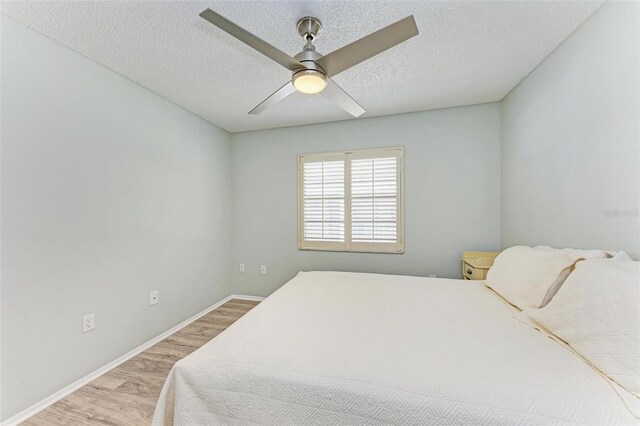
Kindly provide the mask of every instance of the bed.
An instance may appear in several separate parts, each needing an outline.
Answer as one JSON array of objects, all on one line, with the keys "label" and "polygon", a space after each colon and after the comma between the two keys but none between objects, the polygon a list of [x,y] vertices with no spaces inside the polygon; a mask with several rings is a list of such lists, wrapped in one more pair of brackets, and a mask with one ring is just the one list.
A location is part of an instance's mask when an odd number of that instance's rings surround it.
[{"label": "bed", "polygon": [[355,425],[402,424],[639,424],[613,386],[589,365],[565,347],[513,317],[513,308],[479,281],[336,272],[302,272],[204,347],[176,363],[167,379],[154,414],[153,425],[256,424],[296,425],[311,424]]}]

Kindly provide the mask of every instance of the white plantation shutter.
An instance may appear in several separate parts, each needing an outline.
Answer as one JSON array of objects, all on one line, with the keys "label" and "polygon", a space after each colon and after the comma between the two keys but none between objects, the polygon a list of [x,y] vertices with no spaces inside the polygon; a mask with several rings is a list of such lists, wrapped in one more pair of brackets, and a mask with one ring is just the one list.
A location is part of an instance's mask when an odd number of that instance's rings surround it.
[{"label": "white plantation shutter", "polygon": [[303,249],[378,252],[390,252],[395,253],[403,251],[402,197],[402,148],[389,148],[387,149],[365,150],[326,154],[311,154],[299,156],[299,248]]},{"label": "white plantation shutter", "polygon": [[344,242],[344,217],[345,213],[344,186],[344,160],[331,160],[329,161],[307,162],[303,163],[303,237],[305,241],[315,241]]},{"label": "white plantation shutter", "polygon": [[351,222],[352,232],[351,236],[352,242],[396,242],[398,237],[397,228],[397,200],[398,196],[397,177],[397,161],[396,157],[351,159]]}]

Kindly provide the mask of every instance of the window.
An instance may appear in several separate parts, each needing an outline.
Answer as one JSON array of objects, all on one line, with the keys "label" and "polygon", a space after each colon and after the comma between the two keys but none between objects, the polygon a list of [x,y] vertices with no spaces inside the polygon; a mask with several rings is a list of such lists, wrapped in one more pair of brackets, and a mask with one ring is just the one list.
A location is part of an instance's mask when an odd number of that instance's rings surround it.
[{"label": "window", "polygon": [[299,222],[298,237],[300,249],[315,250],[368,252],[400,253],[404,251],[402,199],[403,191],[403,148],[387,148],[333,153],[306,154],[298,156],[298,206]]}]

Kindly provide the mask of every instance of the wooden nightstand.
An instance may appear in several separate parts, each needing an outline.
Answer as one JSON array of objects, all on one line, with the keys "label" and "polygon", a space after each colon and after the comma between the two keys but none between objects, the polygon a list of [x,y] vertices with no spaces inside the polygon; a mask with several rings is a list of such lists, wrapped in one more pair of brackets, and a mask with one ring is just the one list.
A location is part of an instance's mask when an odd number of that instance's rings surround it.
[{"label": "wooden nightstand", "polygon": [[489,269],[492,265],[495,258],[498,256],[499,252],[468,251],[463,252],[462,261],[462,275],[464,280],[485,280]]}]

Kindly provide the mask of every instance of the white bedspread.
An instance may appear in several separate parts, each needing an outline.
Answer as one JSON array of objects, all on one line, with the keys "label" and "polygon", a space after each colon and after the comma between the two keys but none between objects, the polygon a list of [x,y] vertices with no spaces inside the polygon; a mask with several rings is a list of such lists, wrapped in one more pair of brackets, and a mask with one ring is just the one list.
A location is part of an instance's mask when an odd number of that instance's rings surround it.
[{"label": "white bedspread", "polygon": [[611,385],[583,361],[554,341],[513,318],[510,307],[480,282],[385,275],[330,272],[309,272],[300,274],[210,342],[175,365],[166,381],[154,415],[153,425],[268,424],[278,425],[329,424],[334,425],[423,424],[638,424]]}]

